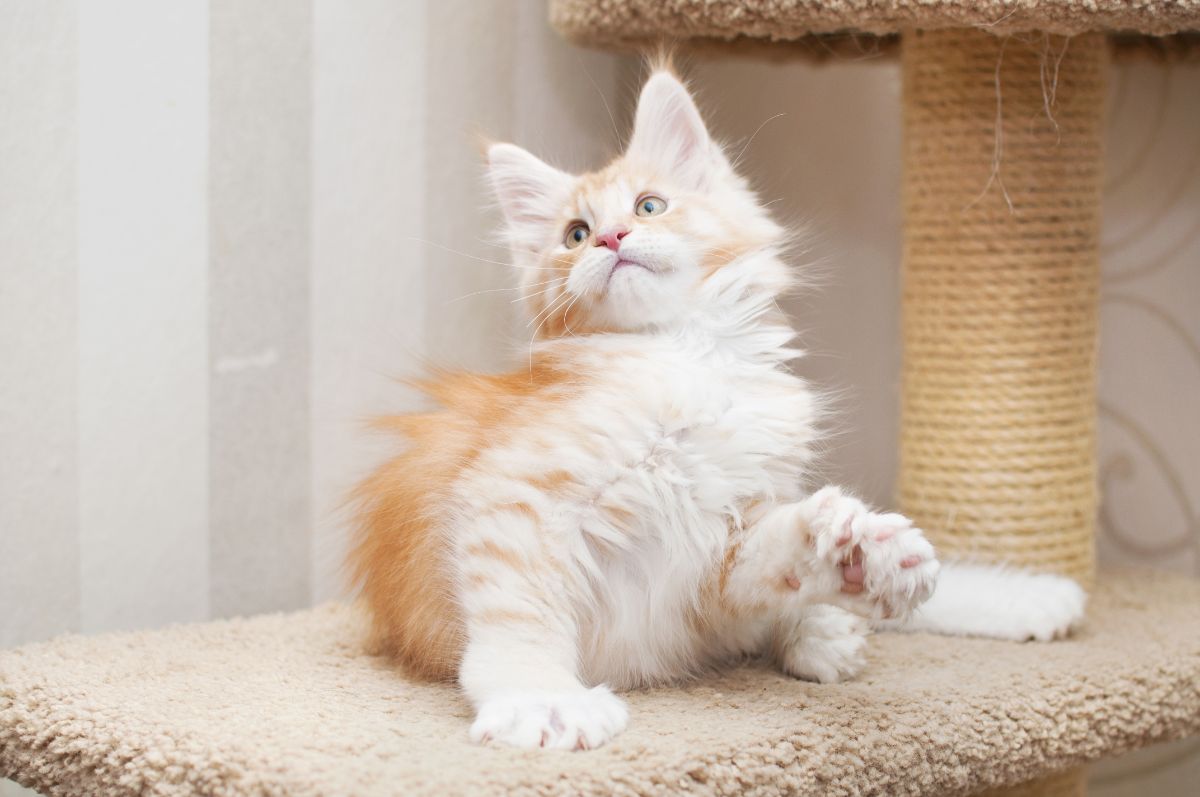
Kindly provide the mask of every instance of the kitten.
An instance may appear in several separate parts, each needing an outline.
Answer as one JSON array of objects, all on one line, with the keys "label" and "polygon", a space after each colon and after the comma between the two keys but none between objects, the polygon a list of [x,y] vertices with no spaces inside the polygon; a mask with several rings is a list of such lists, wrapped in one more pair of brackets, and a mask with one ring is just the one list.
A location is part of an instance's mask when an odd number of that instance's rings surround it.
[{"label": "kitten", "polygon": [[[793,281],[780,255],[786,238],[710,136],[686,88],[671,72],[659,70],[643,86],[629,149],[605,170],[578,177],[561,172],[512,144],[491,145],[487,163],[535,336],[528,362],[507,375],[440,372],[420,383],[441,409],[386,419],[384,424],[408,437],[408,450],[359,487],[360,533],[351,559],[382,646],[417,675],[458,681],[478,711],[469,737],[516,746],[585,749],[602,745],[627,725],[626,707],[610,690],[673,682],[749,654],[766,656],[792,676],[831,683],[859,672],[870,621],[906,617],[933,592],[940,565],[920,530],[898,513],[877,513],[837,486],[805,492],[822,403],[786,365],[799,354],[776,299]],[[927,614],[921,628],[1022,638],[1063,633],[1082,611],[1082,593],[1066,579],[980,569],[951,580],[962,588],[938,598],[952,622]],[[992,600],[1008,601],[1003,618],[986,617]],[[1010,595],[1013,577],[1024,592]]]}]

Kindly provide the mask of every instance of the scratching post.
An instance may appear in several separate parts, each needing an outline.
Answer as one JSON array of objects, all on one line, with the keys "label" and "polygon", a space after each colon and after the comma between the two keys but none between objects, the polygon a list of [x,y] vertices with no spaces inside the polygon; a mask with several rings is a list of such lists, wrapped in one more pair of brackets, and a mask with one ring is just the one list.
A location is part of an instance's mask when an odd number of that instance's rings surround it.
[{"label": "scratching post", "polygon": [[1069,575],[1090,586],[1094,570],[1094,530],[1097,506],[1095,455],[1095,381],[1103,115],[1108,45],[1102,35],[999,37],[978,30],[915,31],[902,37],[904,234],[902,322],[904,355],[899,486],[901,508],[926,529],[942,554],[1009,563]]}]

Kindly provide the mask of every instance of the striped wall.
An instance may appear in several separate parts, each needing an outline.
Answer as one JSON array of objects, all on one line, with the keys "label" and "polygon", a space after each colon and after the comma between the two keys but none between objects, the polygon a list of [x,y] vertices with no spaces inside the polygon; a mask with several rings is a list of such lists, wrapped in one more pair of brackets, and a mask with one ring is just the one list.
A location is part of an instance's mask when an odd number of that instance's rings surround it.
[{"label": "striped wall", "polygon": [[[344,594],[340,567],[345,530],[339,497],[386,449],[361,430],[361,419],[409,401],[393,380],[425,356],[466,366],[499,366],[521,338],[508,301],[502,251],[489,242],[496,219],[480,189],[476,134],[517,140],[567,167],[584,167],[611,151],[627,120],[637,64],[568,47],[546,28],[541,0],[309,0],[0,1],[0,647],[73,631],[94,632],[300,607]],[[1113,74],[1102,351],[1103,559],[1200,572],[1200,314],[1200,67],[1117,67]],[[829,263],[822,294],[791,305],[813,353],[806,373],[844,391],[845,429],[832,453],[828,471],[884,503],[892,492],[896,427],[899,132],[897,70],[879,62],[817,67],[732,61],[697,65],[693,74],[719,134],[745,150],[743,162],[783,218],[810,220],[817,230],[812,257]],[[1094,793],[1114,797],[1148,789],[1165,795],[1200,771],[1197,751],[1185,744],[1098,772]]]},{"label": "striped wall", "polygon": [[77,155],[79,42],[76,9],[66,5],[35,7],[35,0],[18,4],[5,0],[0,17],[0,154],[0,647],[81,628],[80,529],[78,521],[80,494],[78,395],[81,381],[79,356]]},{"label": "striped wall", "polygon": [[[209,8],[200,0],[167,3],[141,0],[116,4],[80,3],[77,26],[75,211],[77,215],[75,259],[76,309],[77,531],[81,630],[131,628],[173,619],[194,620],[208,616],[211,601],[208,556],[212,534],[208,509],[209,432],[210,262],[207,207],[209,119]],[[138,34],[142,24],[155,35]]]},{"label": "striped wall", "polygon": [[[360,425],[372,413],[402,408],[408,398],[391,380],[428,356],[480,367],[500,365],[509,349],[510,306],[501,294],[466,295],[509,284],[488,237],[497,220],[482,198],[476,133],[526,139],[567,162],[592,162],[612,144],[613,131],[599,93],[615,104],[626,65],[614,57],[574,52],[547,29],[541,3],[241,0],[108,0],[84,3],[0,0],[0,411],[0,647],[71,631],[96,632],[300,607],[343,594],[340,497],[382,452]],[[549,125],[532,117],[561,116]]]}]

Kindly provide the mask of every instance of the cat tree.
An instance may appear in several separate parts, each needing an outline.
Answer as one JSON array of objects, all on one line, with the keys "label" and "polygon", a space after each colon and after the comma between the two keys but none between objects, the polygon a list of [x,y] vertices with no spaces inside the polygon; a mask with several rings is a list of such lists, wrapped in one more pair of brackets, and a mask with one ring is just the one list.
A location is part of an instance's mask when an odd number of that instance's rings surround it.
[{"label": "cat tree", "polygon": [[[860,57],[899,51],[903,89],[903,376],[898,490],[900,507],[926,530],[942,554],[1009,563],[1066,574],[1090,586],[1094,577],[1094,538],[1098,504],[1096,458],[1096,356],[1104,112],[1110,31],[1119,31],[1122,51],[1195,52],[1196,38],[1177,35],[1167,46],[1149,39],[1200,27],[1200,0],[984,0],[829,0],[609,0],[550,0],[551,22],[568,39],[585,46],[645,51],[667,41],[706,50],[738,50],[771,56]],[[1040,785],[1037,793],[1082,792],[1082,775],[1077,771]]]},{"label": "cat tree", "polygon": [[[364,616],[340,603],[295,613],[95,637],[71,636],[0,653],[0,774],[52,795],[478,795],[633,794],[950,795],[1035,781],[1017,794],[1079,793],[1074,766],[1146,744],[1200,732],[1200,582],[1178,576],[1106,575],[1095,584],[1086,628],[1068,640],[1044,646],[887,633],[872,640],[868,668],[846,685],[814,685],[750,665],[682,687],[633,693],[630,730],[599,751],[560,755],[471,746],[465,737],[471,710],[452,686],[411,681],[365,649]],[[667,36],[747,49],[818,54],[864,45],[859,38],[811,39],[810,34],[848,29],[881,34],[874,46],[887,51],[900,28],[926,30],[903,34],[905,145],[905,370],[901,502],[949,550],[1010,559],[1091,579],[1092,560],[1096,258],[1106,28],[1164,34],[1200,23],[1200,2],[893,0],[551,0],[554,24],[581,44],[635,48]]]}]

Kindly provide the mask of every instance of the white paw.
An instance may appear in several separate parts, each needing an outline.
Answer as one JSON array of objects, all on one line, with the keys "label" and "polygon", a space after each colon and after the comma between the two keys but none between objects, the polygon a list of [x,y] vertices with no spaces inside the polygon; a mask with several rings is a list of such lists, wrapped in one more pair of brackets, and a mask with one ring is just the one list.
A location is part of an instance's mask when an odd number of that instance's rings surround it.
[{"label": "white paw", "polygon": [[[828,566],[841,569],[844,582],[841,591],[849,596],[860,592],[869,606],[869,614],[875,619],[905,617],[930,597],[935,587],[940,566],[932,546],[911,520],[897,513],[875,513],[859,500],[833,487],[826,487],[813,496],[815,510],[810,522],[816,556]],[[842,600],[841,605],[851,605]]]},{"label": "white paw", "polygon": [[850,613],[832,606],[817,605],[809,608],[785,641],[781,665],[784,671],[798,678],[825,683],[836,683],[855,676],[865,665],[864,651],[868,629],[866,622]]},{"label": "white paw", "polygon": [[1020,641],[1049,641],[1065,637],[1084,617],[1087,595],[1075,581],[1065,577],[1049,574],[1022,573],[1017,571],[1010,576],[1014,581],[1011,592],[996,601],[987,614],[991,619],[991,632],[985,635]]},{"label": "white paw", "polygon": [[629,718],[625,704],[603,685],[590,689],[567,692],[515,692],[498,696],[483,703],[469,733],[471,741],[481,744],[495,742],[519,748],[545,748],[575,750],[588,750],[601,746],[624,729]]},{"label": "white paw", "polygon": [[1035,588],[1040,595],[1040,600],[1031,602],[1027,625],[1018,631],[1027,639],[1046,641],[1066,637],[1083,619],[1087,598],[1085,591],[1074,581],[1068,578],[1046,574],[1036,575],[1030,577],[1038,582]]}]

